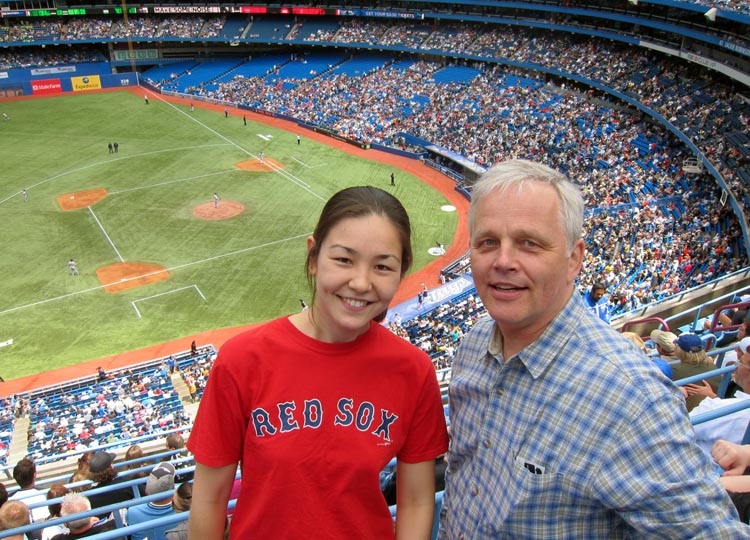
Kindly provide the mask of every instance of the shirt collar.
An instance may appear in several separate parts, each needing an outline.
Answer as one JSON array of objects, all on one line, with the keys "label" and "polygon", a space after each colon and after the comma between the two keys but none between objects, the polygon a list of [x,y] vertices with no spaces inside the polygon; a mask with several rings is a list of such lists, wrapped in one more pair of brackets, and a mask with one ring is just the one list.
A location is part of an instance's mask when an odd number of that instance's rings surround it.
[{"label": "shirt collar", "polygon": [[[557,358],[576,331],[576,326],[581,317],[587,316],[587,312],[584,308],[580,295],[572,294],[566,304],[545,329],[541,336],[513,357],[519,360],[535,379],[541,376]],[[503,342],[502,332],[494,323],[488,346],[488,352],[491,356],[502,358]]]}]

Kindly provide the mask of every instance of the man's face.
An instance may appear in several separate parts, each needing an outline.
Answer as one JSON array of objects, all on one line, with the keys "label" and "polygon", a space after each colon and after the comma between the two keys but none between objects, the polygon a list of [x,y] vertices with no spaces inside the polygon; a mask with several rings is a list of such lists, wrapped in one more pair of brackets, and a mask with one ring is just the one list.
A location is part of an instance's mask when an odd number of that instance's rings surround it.
[{"label": "man's face", "polygon": [[736,369],[733,375],[735,381],[742,389],[745,393],[750,393],[750,353],[743,353],[738,349],[738,361]]},{"label": "man's face", "polygon": [[524,347],[536,339],[567,302],[572,292],[574,281],[581,268],[583,255],[583,241],[578,239],[571,252],[567,247],[565,234],[561,222],[558,197],[554,188],[541,182],[533,182],[524,186],[520,193],[515,187],[486,195],[475,207],[473,229],[471,233],[471,265],[477,292],[506,339],[511,337]]},{"label": "man's face", "polygon": [[596,289],[592,289],[591,295],[594,302],[598,302],[604,295],[606,291],[602,288],[594,288]]}]

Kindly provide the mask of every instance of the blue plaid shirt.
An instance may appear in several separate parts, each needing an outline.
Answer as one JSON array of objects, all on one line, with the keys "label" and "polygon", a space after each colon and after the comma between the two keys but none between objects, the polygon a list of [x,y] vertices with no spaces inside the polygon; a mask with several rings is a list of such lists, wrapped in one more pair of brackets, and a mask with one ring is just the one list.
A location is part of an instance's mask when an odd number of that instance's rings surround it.
[{"label": "blue plaid shirt", "polygon": [[454,360],[450,391],[451,441],[439,540],[507,538],[546,539],[688,538],[735,539],[750,538],[750,527],[740,522],[733,505],[716,478],[710,462],[696,444],[680,392],[654,365],[623,337],[585,309],[579,295],[575,294],[537,341],[506,361],[502,355],[502,336],[491,318],[482,319],[465,339]]}]

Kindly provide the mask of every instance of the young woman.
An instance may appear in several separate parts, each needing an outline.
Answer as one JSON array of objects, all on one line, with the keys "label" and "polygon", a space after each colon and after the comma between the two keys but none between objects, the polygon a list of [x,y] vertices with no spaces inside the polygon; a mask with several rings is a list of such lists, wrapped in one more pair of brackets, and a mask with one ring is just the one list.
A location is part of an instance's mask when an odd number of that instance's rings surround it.
[{"label": "young woman", "polygon": [[398,505],[395,530],[396,539],[428,539],[432,528],[434,501],[434,459],[447,450],[446,426],[435,372],[429,357],[379,324],[412,260],[410,222],[402,204],[390,194],[374,187],[356,187],[341,190],[326,203],[314,233],[307,241],[307,274],[313,293],[310,309],[273,321],[233,338],[222,347],[210,376],[188,444],[197,461],[189,528],[191,540],[216,540],[223,537],[226,506],[239,461],[242,469],[242,485],[230,528],[230,539],[274,538],[381,539],[394,538],[394,526],[379,486],[379,473],[394,456],[398,458]]}]

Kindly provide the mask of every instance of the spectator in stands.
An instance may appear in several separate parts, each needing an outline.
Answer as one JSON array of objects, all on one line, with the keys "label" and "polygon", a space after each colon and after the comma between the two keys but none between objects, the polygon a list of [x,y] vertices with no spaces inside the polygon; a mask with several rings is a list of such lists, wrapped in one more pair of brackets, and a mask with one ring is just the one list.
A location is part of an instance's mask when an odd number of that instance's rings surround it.
[{"label": "spectator in stands", "polygon": [[[681,361],[672,366],[675,381],[708,372],[715,369],[715,365],[704,349],[704,343],[698,335],[690,333],[682,333],[675,342],[675,356]],[[704,391],[695,391],[695,385],[680,387],[685,399],[688,412],[692,411],[705,397]],[[710,387],[714,397],[721,383],[721,377],[713,377],[705,381]]]},{"label": "spectator in stands", "polygon": [[2,506],[8,499],[8,494],[7,489],[4,484],[0,483],[0,506]]},{"label": "spectator in stands", "polygon": [[[28,507],[24,502],[16,500],[9,500],[0,507],[0,531],[6,531],[31,524],[30,515],[30,511]],[[7,540],[27,540],[26,534],[15,534],[3,537]]]},{"label": "spectator in stands", "polygon": [[[713,388],[707,384],[695,385],[691,393],[695,395],[701,395],[705,398],[689,413],[691,417],[718,409],[750,398],[750,337],[746,337],[739,343],[739,353],[736,369],[732,375],[733,380],[739,388],[734,393],[732,397],[718,398]],[[745,409],[694,426],[697,443],[709,454],[712,446],[719,438],[738,443],[742,442],[743,437],[750,420],[750,409]]]},{"label": "spectator in stands", "polygon": [[71,520],[65,522],[70,532],[58,534],[51,539],[54,540],[73,540],[91,536],[116,529],[116,523],[112,518],[101,519],[94,516],[86,517],[75,517],[76,515],[90,511],[92,508],[90,501],[86,496],[78,493],[69,493],[63,497],[61,505],[61,517],[71,517]]},{"label": "spectator in stands", "polygon": [[[149,463],[142,461],[131,463],[130,462],[144,457],[144,452],[141,446],[137,444],[130,446],[126,452],[125,457],[125,461],[130,463],[127,463],[124,468],[127,471],[143,468]],[[147,469],[141,471],[127,474],[127,479],[129,480],[148,477],[149,473]],[[141,494],[145,494],[145,484],[140,484],[138,488]]]},{"label": "spectator in stands", "polygon": [[[175,513],[180,513],[190,511],[192,500],[192,482],[183,482],[177,489],[174,494],[172,505]],[[175,527],[166,531],[166,536],[167,540],[188,540],[188,520],[183,520]]]},{"label": "spectator in stands", "polygon": [[[87,452],[81,455],[78,460],[76,469],[69,479],[68,484],[78,483],[88,479],[90,468],[89,462],[91,457],[96,453],[93,451],[91,452]],[[70,487],[73,492],[79,492],[83,491],[89,487],[90,483],[83,485]]]},{"label": "spectator in stands", "polygon": [[[88,477],[93,483],[90,489],[103,488],[108,488],[97,493],[89,493],[88,498],[92,508],[100,508],[108,505],[126,501],[134,498],[133,488],[125,486],[120,487],[116,485],[129,479],[125,478],[120,478],[112,465],[115,458],[116,454],[104,451],[98,451],[89,459],[89,468]],[[106,517],[110,514],[106,513],[99,516]]]},{"label": "spectator in stands", "polygon": [[676,363],[680,360],[675,355],[676,343],[678,336],[672,332],[655,329],[650,333],[650,337],[660,358],[668,363]]},{"label": "spectator in stands", "polygon": [[[175,481],[175,468],[170,462],[161,462],[154,467],[149,475],[146,485],[146,496],[161,494],[161,498],[147,503],[132,506],[128,509],[126,519],[128,525],[143,524],[158,518],[174,514],[172,503]],[[165,538],[166,530],[172,528],[173,524],[162,524],[154,527],[143,529],[137,532],[131,533],[131,540],[142,540],[146,539],[157,540]]]},{"label": "spectator in stands", "polygon": [[591,286],[590,290],[583,295],[583,301],[586,307],[602,320],[609,324],[610,322],[609,300],[606,296],[606,286],[600,282],[596,282]]},{"label": "spectator in stands", "polygon": [[[63,484],[52,484],[47,492],[46,496],[48,500],[60,498],[72,491]],[[61,524],[45,527],[42,531],[41,536],[42,540],[49,540],[58,534],[67,532],[67,528]],[[61,502],[48,505],[49,514],[45,520],[46,521],[62,517],[61,516]]]},{"label": "spectator in stands", "polygon": [[314,292],[310,309],[284,317],[233,338],[222,347],[208,382],[188,444],[197,461],[189,528],[191,538],[217,540],[223,536],[227,501],[239,461],[242,466],[242,485],[231,525],[232,538],[277,538],[295,532],[319,530],[332,538],[393,538],[393,523],[379,488],[379,472],[394,457],[398,457],[399,504],[395,523],[397,537],[428,538],[432,527],[434,502],[434,459],[447,449],[445,418],[434,366],[426,355],[379,324],[412,260],[409,218],[400,202],[389,193],[374,187],[351,187],[338,192],[325,204],[313,235],[307,239],[307,274]]},{"label": "spectator in stands", "polygon": [[[647,348],[645,343],[641,337],[634,332],[626,332],[622,332],[622,335],[641,350],[647,356]],[[664,375],[671,379],[673,375],[672,369],[669,363],[664,360],[660,357],[650,357],[651,361],[653,361]]]},{"label": "spectator in stands", "polygon": [[[173,455],[170,459],[177,468],[183,467],[187,465],[184,459],[188,456],[188,452],[185,446],[185,442],[183,436],[179,433],[171,433],[166,437],[165,444],[168,450],[179,451],[178,453]],[[194,473],[192,472],[186,472],[177,475],[175,482],[182,483],[193,479]]]},{"label": "spectator in stands", "polygon": [[[16,465],[13,470],[13,477],[20,489],[10,496],[10,500],[23,500],[26,504],[30,506],[35,503],[46,501],[46,497],[44,491],[40,490],[35,487],[36,479],[36,466],[34,462],[27,458],[22,458]],[[31,517],[33,522],[43,521],[47,515],[47,509],[42,505],[31,510]]]},{"label": "spectator in stands", "polygon": [[490,317],[480,320],[464,340],[454,360],[450,389],[451,439],[439,539],[455,539],[483,530],[489,536],[536,539],[562,538],[690,537],[699,529],[703,537],[750,538],[750,527],[737,521],[737,513],[714,474],[710,461],[693,442],[690,424],[681,410],[679,391],[619,333],[589,316],[574,287],[585,254],[581,236],[584,202],[577,187],[563,175],[543,165],[522,160],[506,160],[488,170],[473,187],[469,221],[472,271],[476,289]]}]

